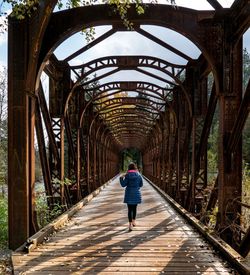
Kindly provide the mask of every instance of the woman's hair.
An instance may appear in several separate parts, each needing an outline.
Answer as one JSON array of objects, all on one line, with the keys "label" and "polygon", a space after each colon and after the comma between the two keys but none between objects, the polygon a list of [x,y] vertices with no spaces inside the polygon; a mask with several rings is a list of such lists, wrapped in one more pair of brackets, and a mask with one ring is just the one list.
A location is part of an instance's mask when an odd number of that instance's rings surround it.
[{"label": "woman's hair", "polygon": [[130,163],[128,166],[128,170],[137,170],[137,167],[135,163]]}]

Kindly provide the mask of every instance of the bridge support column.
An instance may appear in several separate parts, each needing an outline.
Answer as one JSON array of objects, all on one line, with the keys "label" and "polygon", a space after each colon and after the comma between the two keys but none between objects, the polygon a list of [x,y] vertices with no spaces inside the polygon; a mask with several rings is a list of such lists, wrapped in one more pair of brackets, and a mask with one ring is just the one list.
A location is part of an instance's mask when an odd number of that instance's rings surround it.
[{"label": "bridge support column", "polygon": [[8,161],[9,165],[8,170],[8,183],[9,195],[8,199],[9,209],[9,248],[15,249],[25,242],[29,236],[35,232],[36,228],[35,223],[35,208],[33,192],[35,179],[34,168],[35,159],[34,148],[34,134],[35,112],[35,97],[27,92],[26,82],[27,74],[28,58],[27,54],[30,48],[28,37],[28,22],[25,20],[18,20],[10,19],[8,36],[10,47],[9,46],[8,67],[9,74],[8,83]]},{"label": "bridge support column", "polygon": [[[191,163],[191,176],[188,193],[187,208],[192,212],[196,214],[199,213],[202,207],[202,197],[200,194],[200,190],[204,185],[203,179],[199,176],[201,161],[201,157],[198,153],[199,144],[202,142],[208,142],[206,141],[201,141],[201,137],[202,129],[204,122],[204,110],[202,113],[203,106],[207,104],[207,99],[203,104],[204,98],[208,97],[206,89],[202,89],[202,85],[200,85],[201,79],[201,75],[199,66],[199,62],[195,63],[193,62],[188,64],[187,72],[186,73],[185,86],[191,100],[192,104],[192,117],[189,121],[192,123],[191,142],[191,150],[192,154]],[[189,139],[189,134],[187,132],[186,138],[188,142]],[[182,119],[185,121],[185,118]]]},{"label": "bridge support column", "polygon": [[237,237],[233,235],[234,228],[231,228],[230,225],[241,223],[238,214],[242,213],[239,205],[237,210],[232,202],[235,198],[239,198],[241,201],[242,185],[242,140],[238,144],[233,153],[228,150],[228,142],[239,108],[242,96],[242,40],[235,46],[226,44],[224,51],[224,55],[223,73],[220,77],[221,89],[219,96],[220,111],[219,132],[219,161],[218,196],[218,204],[217,227],[218,231],[221,232],[221,237],[231,244],[235,243],[234,237],[241,238],[239,233]]},{"label": "bridge support column", "polygon": [[55,141],[59,154],[59,158],[60,159],[56,160],[53,155],[52,146],[50,146],[50,162],[52,181],[52,187],[55,199],[59,200],[61,204],[66,206],[70,206],[70,200],[69,193],[65,190],[69,187],[64,184],[65,176],[65,162],[64,158],[65,154],[65,147],[64,145],[65,131],[64,108],[66,99],[70,89],[70,70],[68,64],[57,60],[54,56],[50,58],[50,63],[47,69],[49,72],[50,81],[49,82],[49,100],[50,106],[49,110],[52,123],[52,128],[54,133]]}]

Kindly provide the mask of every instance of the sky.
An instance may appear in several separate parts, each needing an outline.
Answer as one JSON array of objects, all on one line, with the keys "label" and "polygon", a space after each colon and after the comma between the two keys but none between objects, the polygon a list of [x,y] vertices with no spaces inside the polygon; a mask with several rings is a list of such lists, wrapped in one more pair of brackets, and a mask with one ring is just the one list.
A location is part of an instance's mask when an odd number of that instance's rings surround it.
[{"label": "sky", "polygon": [[[170,52],[162,47],[147,39],[145,37],[134,32],[120,32],[115,34],[90,50],[71,61],[70,65],[80,64],[84,61],[86,62],[95,58],[108,55],[135,55],[139,54],[152,55],[161,58],[167,56],[167,61],[179,64],[185,64],[186,60]],[[183,36],[166,28],[153,26],[149,27],[143,27],[143,28],[184,52],[188,55],[194,58],[198,57],[200,53],[199,49],[190,41]],[[63,43],[56,49],[55,53],[58,59],[63,59],[78,49],[84,46],[86,42],[82,34],[79,33],[74,35]],[[176,5],[201,10],[209,10],[213,9],[206,0],[176,0]],[[0,34],[0,66],[7,66],[7,33],[3,34]],[[250,28],[245,34],[243,38],[244,48],[245,46],[250,53]],[[226,8],[230,7],[233,1],[234,0],[219,0],[222,6]],[[108,30],[108,27],[98,27],[96,30],[96,37]],[[167,3],[163,0],[158,0],[158,3]],[[4,19],[1,16],[0,22]],[[135,78],[138,78],[138,75],[134,75]],[[141,46],[141,45],[143,45],[143,51]]]}]

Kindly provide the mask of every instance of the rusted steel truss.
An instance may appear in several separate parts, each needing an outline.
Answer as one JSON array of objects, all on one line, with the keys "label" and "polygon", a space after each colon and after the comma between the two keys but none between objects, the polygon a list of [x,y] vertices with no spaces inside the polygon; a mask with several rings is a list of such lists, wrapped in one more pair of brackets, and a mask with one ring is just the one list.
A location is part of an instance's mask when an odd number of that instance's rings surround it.
[{"label": "rusted steel truss", "polygon": [[[198,11],[181,8],[175,9],[166,5],[148,5],[143,15],[139,16],[134,6],[130,8],[128,16],[134,24],[134,31],[185,60],[185,65],[174,64],[163,58],[142,55],[134,56],[104,56],[76,66],[70,66],[69,62],[118,31],[126,31],[119,17],[109,5],[96,5],[52,13],[57,1],[44,0],[32,17],[19,21],[9,18],[9,203],[9,226],[10,248],[14,249],[23,243],[33,233],[37,230],[35,200],[35,160],[34,131],[36,131],[39,153],[48,205],[52,210],[56,203],[60,203],[66,209],[119,173],[121,167],[122,151],[128,148],[137,148],[142,156],[142,173],[202,221],[206,221],[206,210],[212,210],[218,203],[217,229],[221,236],[245,256],[249,250],[249,229],[245,232],[239,231],[232,237],[232,224],[240,228],[239,214],[241,213],[242,163],[241,135],[249,112],[250,86],[249,82],[242,100],[242,36],[250,25],[250,3],[246,0],[236,0],[230,9],[224,10],[217,0],[207,1],[214,7],[215,11]],[[57,45],[85,26],[98,26],[109,25],[111,29],[60,62],[53,53]],[[156,25],[172,29],[183,34],[198,46],[201,51],[200,57],[196,60],[144,29],[142,25]],[[208,138],[217,105],[219,112],[219,142],[218,146],[219,168],[214,191],[207,193],[207,152]],[[126,81],[119,79],[110,81],[109,77],[123,71],[140,72],[146,81]],[[49,89],[45,91],[40,81],[41,71],[46,73],[49,79]],[[213,76],[213,88],[208,87],[208,77],[211,72]],[[236,205],[234,200],[236,193],[238,198]],[[70,185],[66,184],[66,178],[70,180]]]}]

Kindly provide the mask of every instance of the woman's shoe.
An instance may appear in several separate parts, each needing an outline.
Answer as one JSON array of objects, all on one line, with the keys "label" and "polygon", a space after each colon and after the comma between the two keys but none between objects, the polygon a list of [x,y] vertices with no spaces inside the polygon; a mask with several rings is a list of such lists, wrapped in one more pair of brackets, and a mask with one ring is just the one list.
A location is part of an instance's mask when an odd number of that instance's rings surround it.
[{"label": "woman's shoe", "polygon": [[133,225],[131,224],[133,223],[129,224],[129,232],[133,230]]},{"label": "woman's shoe", "polygon": [[132,224],[135,228],[136,224],[135,220],[132,220]]}]

